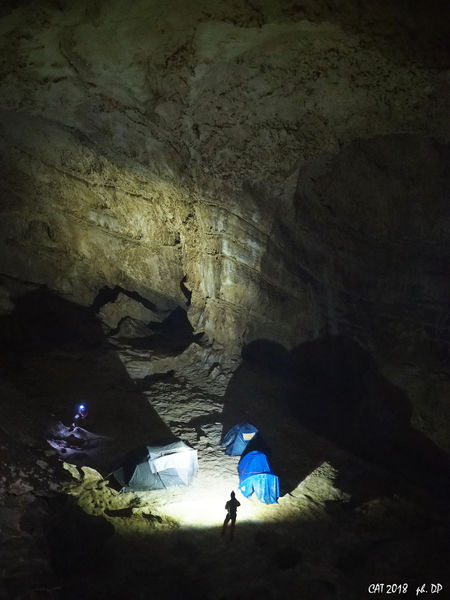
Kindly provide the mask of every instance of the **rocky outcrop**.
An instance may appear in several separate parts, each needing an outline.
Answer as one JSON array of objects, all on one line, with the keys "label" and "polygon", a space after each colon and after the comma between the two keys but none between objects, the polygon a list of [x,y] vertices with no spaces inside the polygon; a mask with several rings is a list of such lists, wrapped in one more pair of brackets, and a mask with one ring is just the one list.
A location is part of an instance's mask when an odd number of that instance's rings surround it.
[{"label": "rocky outcrop", "polygon": [[[89,304],[103,285],[120,285],[166,305],[185,302],[179,284],[185,275],[192,294],[191,323],[225,345],[239,346],[242,340],[267,336],[291,344],[311,335],[311,329],[323,329],[327,316],[299,280],[283,248],[287,236],[278,229],[290,212],[300,165],[316,157],[320,165],[352,140],[402,132],[448,138],[443,75],[430,61],[445,67],[445,53],[439,53],[440,33],[411,42],[415,25],[413,13],[400,40],[381,45],[382,32],[392,30],[400,14],[396,7],[359,15],[349,1],[338,15],[316,2],[276,9],[267,5],[238,7],[230,12],[217,4],[162,8],[158,2],[131,6],[122,2],[72,5],[44,3],[7,12],[2,21],[2,206],[3,272],[49,286],[81,302]],[[368,221],[364,211],[372,209],[375,195],[360,183],[360,219]],[[304,264],[310,261],[315,251],[298,231],[289,234],[305,251]],[[269,262],[287,274],[284,283],[264,265]],[[328,187],[325,202],[332,206],[336,199]],[[311,274],[320,280],[320,268]],[[328,239],[324,229],[315,233]]]},{"label": "rocky outcrop", "polygon": [[[407,389],[420,407],[432,386],[434,402],[440,408],[449,389],[445,363],[448,352],[448,168],[449,115],[447,25],[445,2],[426,9],[419,3],[392,2],[388,6],[343,0],[334,11],[326,1],[238,3],[232,7],[206,0],[193,3],[58,2],[4,4],[1,21],[0,111],[0,208],[2,311],[10,311],[19,286],[43,285],[80,304],[97,306],[100,289],[121,289],[146,300],[154,314],[163,315],[183,306],[194,331],[219,349],[235,352],[254,339],[270,339],[289,348],[324,335],[347,335],[374,353],[388,376]],[[110,304],[106,320],[134,316]],[[427,408],[413,417],[423,430],[432,419]],[[441,442],[446,437],[439,417],[429,431]],[[423,388],[424,375],[433,380]]]}]

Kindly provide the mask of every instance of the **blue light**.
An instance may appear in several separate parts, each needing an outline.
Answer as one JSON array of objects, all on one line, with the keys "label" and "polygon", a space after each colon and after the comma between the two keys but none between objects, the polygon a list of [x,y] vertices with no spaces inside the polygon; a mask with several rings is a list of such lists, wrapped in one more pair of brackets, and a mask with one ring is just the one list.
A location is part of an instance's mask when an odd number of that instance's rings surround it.
[{"label": "blue light", "polygon": [[85,406],[84,404],[80,404],[79,407],[79,409],[80,411],[85,410]]}]

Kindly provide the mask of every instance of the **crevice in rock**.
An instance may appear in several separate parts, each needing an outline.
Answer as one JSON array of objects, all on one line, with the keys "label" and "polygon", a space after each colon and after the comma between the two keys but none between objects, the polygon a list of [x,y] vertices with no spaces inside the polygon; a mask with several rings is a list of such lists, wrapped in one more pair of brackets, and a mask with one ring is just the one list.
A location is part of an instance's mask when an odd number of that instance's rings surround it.
[{"label": "crevice in rock", "polygon": [[186,299],[186,306],[190,307],[191,303],[192,291],[191,289],[190,291],[186,285],[187,278],[187,275],[186,274],[180,282],[180,288],[182,292]]},{"label": "crevice in rock", "polygon": [[155,304],[138,293],[139,292],[127,290],[118,285],[113,287],[105,286],[99,290],[99,291],[91,306],[94,312],[98,313],[102,306],[111,302],[115,302],[119,294],[121,293],[142,304],[146,308],[154,312],[158,312],[158,308]]}]

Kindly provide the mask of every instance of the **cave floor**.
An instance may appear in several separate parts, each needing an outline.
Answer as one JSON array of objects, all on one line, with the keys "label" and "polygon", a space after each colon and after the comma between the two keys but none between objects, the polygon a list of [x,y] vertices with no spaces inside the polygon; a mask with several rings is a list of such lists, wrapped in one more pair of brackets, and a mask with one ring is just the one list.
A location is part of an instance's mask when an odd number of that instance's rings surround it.
[{"label": "cave floor", "polygon": [[[49,349],[28,348],[26,352],[12,352],[4,359],[0,429],[2,458],[0,515],[3,543],[1,554],[3,598],[99,598],[132,597],[229,599],[248,598],[356,599],[369,598],[370,583],[408,584],[408,597],[414,597],[417,585],[446,584],[450,532],[448,517],[434,506],[432,494],[426,493],[289,418],[280,397],[280,379],[267,372],[249,369],[239,380],[236,361],[215,363],[209,349],[194,343],[178,355],[137,348],[130,340],[117,340],[81,349],[75,345]],[[166,435],[170,430],[198,450],[199,473],[191,486],[136,494],[119,494],[106,478],[108,461],[139,444]],[[238,493],[237,458],[226,456],[219,446],[222,428],[242,419],[256,421],[271,447],[273,464],[280,477],[282,494],[277,505],[264,505]],[[74,403],[88,398],[93,415],[88,429],[108,437],[106,449],[101,446],[60,456],[44,441],[52,418],[68,422]],[[236,490],[240,505],[234,540],[220,535],[225,503],[231,490]]]}]

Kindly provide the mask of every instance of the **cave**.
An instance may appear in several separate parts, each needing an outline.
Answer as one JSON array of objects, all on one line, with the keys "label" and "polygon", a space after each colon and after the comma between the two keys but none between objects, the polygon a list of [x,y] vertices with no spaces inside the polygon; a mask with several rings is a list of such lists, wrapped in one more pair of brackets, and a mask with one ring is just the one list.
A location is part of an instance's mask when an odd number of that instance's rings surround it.
[{"label": "cave", "polygon": [[[0,386],[0,569],[0,599],[13,600],[136,598],[219,600],[257,599],[352,600],[395,594],[409,599],[425,593],[448,598],[450,553],[450,303],[450,5],[444,0],[367,0],[237,0],[228,4],[217,0],[139,0],[4,0],[0,6]],[[145,445],[179,438],[197,452],[199,471],[190,485],[140,492],[122,490],[112,475],[125,454]],[[221,444],[224,434],[237,423],[252,423],[259,431],[248,447],[266,453],[279,480],[279,501],[271,505],[240,493],[237,457],[225,455]],[[239,502],[234,538],[219,535],[232,489]],[[89,408],[82,426],[71,424],[80,402]]]}]

